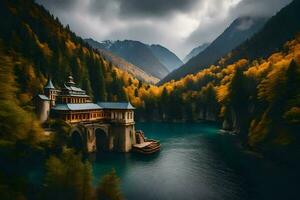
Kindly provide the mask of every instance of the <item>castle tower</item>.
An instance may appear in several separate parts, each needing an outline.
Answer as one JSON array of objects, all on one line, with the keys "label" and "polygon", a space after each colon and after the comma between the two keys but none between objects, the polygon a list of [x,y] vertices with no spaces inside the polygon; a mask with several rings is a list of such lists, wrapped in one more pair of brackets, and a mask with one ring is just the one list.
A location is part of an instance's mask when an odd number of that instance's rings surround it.
[{"label": "castle tower", "polygon": [[57,91],[54,86],[51,80],[51,78],[49,78],[47,83],[45,87],[44,88],[44,94],[49,98],[51,107],[55,105],[56,95],[57,97]]}]

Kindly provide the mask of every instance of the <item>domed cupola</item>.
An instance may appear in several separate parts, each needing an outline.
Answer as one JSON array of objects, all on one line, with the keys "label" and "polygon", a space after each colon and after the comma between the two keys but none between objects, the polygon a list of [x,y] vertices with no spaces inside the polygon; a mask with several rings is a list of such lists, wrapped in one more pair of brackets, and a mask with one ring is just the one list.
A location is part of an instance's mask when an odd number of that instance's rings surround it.
[{"label": "domed cupola", "polygon": [[74,79],[70,74],[67,79],[66,85],[70,87],[70,86],[74,86],[75,84]]}]

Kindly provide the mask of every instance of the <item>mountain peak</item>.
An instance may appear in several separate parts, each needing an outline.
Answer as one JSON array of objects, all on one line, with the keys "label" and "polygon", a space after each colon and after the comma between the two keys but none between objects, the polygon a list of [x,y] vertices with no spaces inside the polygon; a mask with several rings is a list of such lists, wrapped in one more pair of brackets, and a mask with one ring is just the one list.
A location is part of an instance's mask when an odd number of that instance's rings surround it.
[{"label": "mountain peak", "polygon": [[169,73],[169,71],[159,60],[153,53],[147,44],[145,44],[139,41],[129,40],[119,40],[113,41],[109,40],[105,40],[97,44],[91,43],[90,44],[97,48],[103,49],[119,57],[136,66],[147,73],[159,79],[163,78],[165,76]]}]

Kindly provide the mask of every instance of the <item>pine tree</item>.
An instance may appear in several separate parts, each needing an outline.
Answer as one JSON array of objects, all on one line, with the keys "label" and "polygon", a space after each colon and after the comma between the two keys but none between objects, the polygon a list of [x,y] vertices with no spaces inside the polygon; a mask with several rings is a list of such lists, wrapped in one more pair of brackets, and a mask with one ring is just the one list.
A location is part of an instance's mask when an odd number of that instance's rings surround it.
[{"label": "pine tree", "polygon": [[47,199],[66,200],[64,199],[83,200],[89,200],[93,199],[93,193],[94,193],[92,185],[92,171],[89,162],[83,163],[80,155],[76,155],[72,150],[64,150],[64,151],[60,158],[55,157],[53,156],[48,159],[46,163],[45,187],[44,192],[44,198]]},{"label": "pine tree", "polygon": [[82,196],[81,200],[89,200],[94,199],[94,189],[92,185],[92,168],[91,164],[87,161],[84,163],[83,170],[83,175],[82,173],[83,179],[83,187]]},{"label": "pine tree", "polygon": [[249,96],[247,92],[247,78],[244,74],[244,72],[242,68],[237,68],[234,74],[229,87],[229,94],[228,98],[227,107],[231,110],[233,121],[233,126],[237,132],[242,133],[241,137],[246,137],[248,131],[250,120],[249,122],[248,104]]},{"label": "pine tree", "polygon": [[112,171],[103,177],[100,182],[97,188],[97,199],[100,200],[120,200],[124,199],[121,193],[120,188],[120,179],[117,177],[116,172],[117,171],[113,170]]}]

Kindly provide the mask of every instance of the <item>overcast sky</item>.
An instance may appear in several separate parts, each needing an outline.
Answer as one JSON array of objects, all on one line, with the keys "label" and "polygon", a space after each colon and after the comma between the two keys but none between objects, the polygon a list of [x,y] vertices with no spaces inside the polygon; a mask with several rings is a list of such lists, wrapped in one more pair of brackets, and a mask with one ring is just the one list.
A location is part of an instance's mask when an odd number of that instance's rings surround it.
[{"label": "overcast sky", "polygon": [[150,44],[161,44],[171,50],[182,58],[193,48],[203,43],[211,41],[224,31],[227,26],[236,18],[242,16],[271,16],[293,0],[37,0],[37,2],[45,6],[53,14],[58,17],[63,24],[69,24],[72,30],[84,38],[92,38],[99,41],[106,40],[122,40],[126,39],[137,40]]}]

